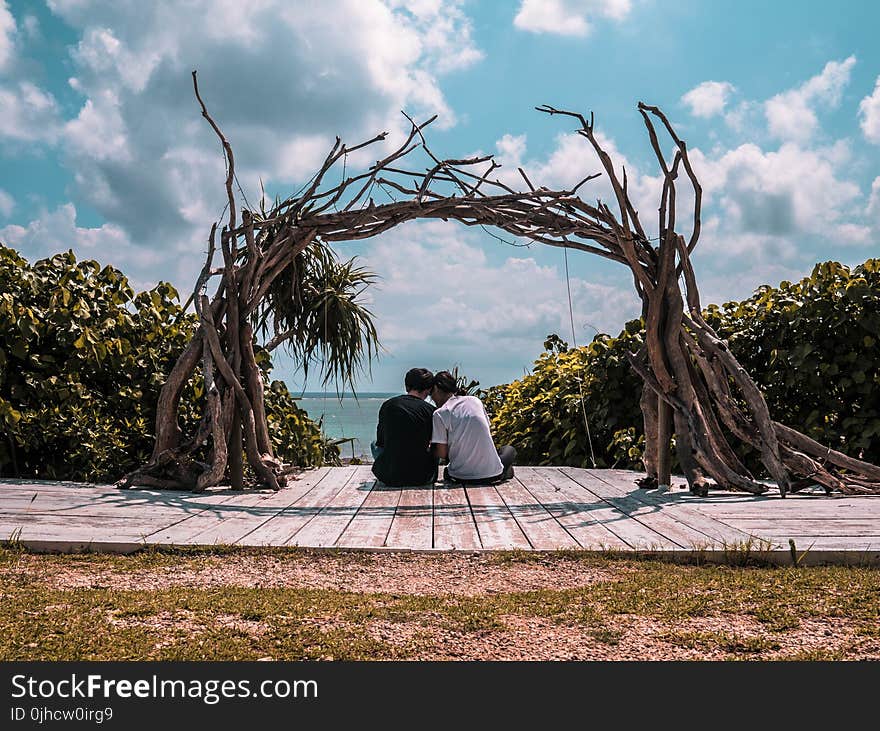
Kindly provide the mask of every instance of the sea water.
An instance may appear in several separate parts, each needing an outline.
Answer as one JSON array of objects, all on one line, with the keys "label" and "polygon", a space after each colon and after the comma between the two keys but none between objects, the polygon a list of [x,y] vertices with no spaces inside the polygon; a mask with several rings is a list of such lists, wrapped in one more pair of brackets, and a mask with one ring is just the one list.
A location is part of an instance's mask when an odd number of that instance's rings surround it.
[{"label": "sea water", "polygon": [[360,393],[355,396],[349,393],[339,396],[334,392],[305,392],[297,400],[297,406],[306,410],[310,418],[320,423],[325,434],[332,439],[351,439],[352,441],[340,444],[340,457],[345,458],[357,458],[367,461],[372,461],[370,454],[370,443],[375,440],[379,409],[385,400],[399,394],[395,393]]}]

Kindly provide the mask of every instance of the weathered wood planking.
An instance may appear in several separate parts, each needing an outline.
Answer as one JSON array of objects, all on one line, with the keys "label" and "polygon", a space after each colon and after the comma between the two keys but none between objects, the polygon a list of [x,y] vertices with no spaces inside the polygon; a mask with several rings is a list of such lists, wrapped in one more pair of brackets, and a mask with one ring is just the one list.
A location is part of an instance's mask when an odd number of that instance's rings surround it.
[{"label": "weathered wood planking", "polygon": [[65,517],[50,515],[21,515],[16,516],[3,516],[0,520],[0,540],[9,540],[15,538],[22,540],[55,538],[77,542],[101,542],[123,540],[130,542],[146,543],[147,536],[157,527],[157,522],[148,516],[108,518],[87,516]]},{"label": "weathered wood planking", "polygon": [[652,550],[675,551],[683,547],[643,522],[631,519],[628,513],[619,506],[584,487],[581,483],[565,473],[562,468],[550,468],[544,473],[555,487],[572,499],[579,503],[581,512],[586,513],[616,535],[631,548],[642,550]]},{"label": "weathered wood planking", "polygon": [[[698,511],[722,520],[733,518],[774,519],[778,517],[808,518],[825,520],[848,519],[857,519],[865,516],[875,520],[880,513],[880,502],[873,510],[867,497],[860,497],[855,500],[848,498],[848,502],[836,501],[829,503],[820,503],[813,500],[803,500],[793,497],[771,501],[764,501],[751,505],[738,504],[734,506],[729,504],[722,505],[702,504],[694,506]],[[851,504],[859,501],[863,504]]]},{"label": "weathered wood planking", "polygon": [[[69,488],[51,491],[46,490],[41,486],[34,486],[29,489],[0,487],[0,514],[11,515],[22,513],[77,515],[101,517],[109,517],[134,513],[155,515],[166,514],[179,519],[181,511],[194,514],[218,502],[218,492],[198,495],[180,491],[156,491],[122,490],[97,486],[91,489]],[[228,499],[230,491],[226,491],[222,499]]]},{"label": "weathered wood planking", "polygon": [[465,490],[473,515],[483,549],[529,549],[533,547],[494,486],[465,486]]},{"label": "weathered wood planking", "polygon": [[628,544],[602,522],[592,508],[605,505],[596,498],[587,506],[580,491],[577,497],[570,496],[568,489],[556,484],[549,479],[546,468],[521,467],[516,466],[516,476],[525,489],[539,501],[545,508],[578,543],[583,549],[598,550],[626,550],[632,547]]},{"label": "weathered wood planking", "polygon": [[374,481],[372,488],[357,513],[339,538],[336,545],[342,548],[380,548],[384,546],[399,502],[402,491],[398,488],[389,487]]},{"label": "weathered wood planking", "polygon": [[515,480],[493,487],[427,486],[397,489],[376,483],[367,465],[307,471],[283,491],[235,492],[223,487],[199,495],[181,491],[119,490],[110,486],[0,480],[0,540],[18,539],[37,550],[131,550],[153,544],[301,545],[310,547],[385,548],[396,550],[550,550],[561,548],[608,550],[714,551],[722,557],[728,548],[750,543],[757,550],[768,549],[789,560],[789,539],[794,540],[798,557],[806,552],[805,563],[826,561],[853,563],[880,561],[880,497],[799,493],[782,500],[775,491],[761,496],[715,491],[703,499],[679,488],[663,494],[636,488],[637,471],[518,467]]},{"label": "weathered wood planking", "polygon": [[369,466],[358,466],[353,475],[339,491],[329,499],[315,516],[292,536],[285,544],[290,546],[323,547],[334,546],[342,534],[362,505],[375,481]]},{"label": "weathered wood planking", "polygon": [[198,513],[148,536],[148,542],[156,544],[187,545],[209,545],[232,544],[276,515],[302,495],[306,493],[330,474],[329,467],[318,471],[307,473],[300,479],[293,482],[289,487],[277,492],[228,492],[224,502],[207,508]]},{"label": "weathered wood planking", "polygon": [[660,493],[640,489],[634,483],[631,472],[612,470],[587,470],[590,474],[614,488],[622,495],[628,495],[648,505],[660,508],[663,513],[683,524],[699,531],[713,545],[717,543],[723,546],[730,546],[749,542],[753,537],[747,532],[739,529],[717,518],[699,511],[682,500],[683,492]]},{"label": "weathered wood planking", "polygon": [[633,521],[644,525],[662,536],[664,540],[680,548],[686,549],[706,547],[714,543],[707,535],[665,513],[658,506],[648,504],[637,498],[630,495],[623,489],[613,484],[599,479],[586,468],[560,468],[561,472],[569,477],[584,488],[617,508]]},{"label": "weathered wood planking", "polygon": [[[794,540],[797,553],[825,551],[847,551],[856,554],[863,552],[872,552],[880,554],[880,534],[873,536],[839,537],[823,536],[814,537],[796,536],[768,536],[767,540],[780,546],[782,550],[789,550],[789,539]],[[855,554],[854,559],[859,558]]]},{"label": "weathered wood planking", "polygon": [[580,547],[579,543],[565,530],[548,509],[525,488],[519,479],[513,479],[498,485],[496,489],[527,538],[534,550],[552,550],[575,549]]},{"label": "weathered wood planking", "polygon": [[802,518],[789,518],[769,519],[765,517],[760,519],[731,519],[732,524],[754,535],[807,536],[831,536],[856,538],[866,536],[874,536],[878,534],[880,526],[876,520],[865,520],[837,519],[829,520]]},{"label": "weathered wood planking", "polygon": [[399,488],[401,492],[396,511],[387,535],[385,546],[391,548],[418,550],[433,549],[433,485],[417,487],[405,487]]},{"label": "weathered wood planking", "polygon": [[238,545],[259,546],[282,546],[304,525],[315,516],[328,501],[352,479],[356,470],[355,466],[354,467],[329,468],[327,472],[318,482],[302,493],[285,508],[236,541]]},{"label": "weathered wood planking", "polygon": [[434,548],[446,550],[479,550],[482,546],[466,493],[462,487],[440,483],[436,485],[433,492],[434,504]]}]

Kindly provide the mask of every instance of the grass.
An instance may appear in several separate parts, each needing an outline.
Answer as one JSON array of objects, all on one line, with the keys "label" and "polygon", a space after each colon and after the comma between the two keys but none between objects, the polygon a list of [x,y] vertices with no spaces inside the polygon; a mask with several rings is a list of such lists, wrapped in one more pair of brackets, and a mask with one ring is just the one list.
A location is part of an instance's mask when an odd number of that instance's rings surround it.
[{"label": "grass", "polygon": [[[145,551],[126,556],[108,554],[34,555],[15,547],[0,548],[0,660],[112,660],[149,659],[188,660],[323,659],[361,660],[430,657],[457,642],[468,644],[506,637],[514,624],[575,630],[589,647],[623,648],[632,629],[648,623],[655,628],[651,640],[672,654],[681,649],[714,658],[843,659],[858,656],[859,642],[877,642],[880,619],[880,570],[868,567],[787,567],[712,565],[685,565],[666,561],[615,556],[500,554],[478,559],[515,573],[526,562],[539,563],[550,570],[561,565],[607,570],[608,578],[573,588],[483,593],[472,596],[450,593],[425,595],[295,587],[211,586],[172,586],[160,581],[157,588],[116,589],[118,577],[153,572],[166,577],[171,570],[196,569],[229,556],[272,556],[280,562],[310,561],[314,557],[308,550],[207,548]],[[847,628],[848,641],[788,650],[791,633],[815,634],[805,622]],[[89,588],[59,588],[48,578],[68,571],[86,571],[93,580]],[[358,552],[341,552],[325,559],[355,568],[375,559]],[[748,632],[727,628],[747,622]]]}]

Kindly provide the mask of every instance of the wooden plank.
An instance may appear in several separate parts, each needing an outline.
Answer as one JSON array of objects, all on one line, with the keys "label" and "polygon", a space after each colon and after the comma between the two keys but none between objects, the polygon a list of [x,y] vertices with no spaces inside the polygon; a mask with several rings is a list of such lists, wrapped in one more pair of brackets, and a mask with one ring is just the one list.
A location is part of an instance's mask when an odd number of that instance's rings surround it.
[{"label": "wooden plank", "polygon": [[622,478],[616,470],[587,470],[594,476],[618,491],[620,495],[632,497],[648,505],[654,506],[665,514],[703,534],[713,544],[720,544],[720,547],[728,547],[749,542],[753,538],[750,534],[710,515],[704,513],[684,503],[681,499],[685,493],[674,491],[661,494],[654,491],[643,490],[634,485],[631,477],[632,473],[627,473]]},{"label": "wooden plank", "polygon": [[760,519],[741,519],[731,520],[732,524],[754,535],[806,536],[855,537],[880,535],[880,520],[856,520],[840,519],[834,520],[812,519],[789,519],[785,518],[773,519],[764,518]]},{"label": "wooden plank", "polygon": [[145,494],[140,491],[114,490],[114,491],[70,489],[52,492],[43,490],[29,489],[31,490],[0,490],[0,512],[18,512],[24,510],[47,512],[81,512],[86,511],[99,512],[104,509],[124,510],[148,507],[176,509],[184,499],[180,496],[194,496],[190,493],[182,492]]},{"label": "wooden plank", "polygon": [[0,482],[0,501],[6,496],[13,496],[19,494],[31,496],[35,493],[43,495],[72,495],[77,494],[94,496],[95,495],[105,495],[126,492],[112,485],[105,485],[81,483],[49,482],[44,483],[19,481],[19,482]]},{"label": "wooden plank", "polygon": [[361,506],[336,543],[339,548],[376,548],[384,546],[389,531],[401,496],[401,489],[394,487],[389,487],[374,481],[372,488]]},{"label": "wooden plank", "polygon": [[669,551],[680,550],[681,546],[641,521],[631,519],[628,513],[612,502],[592,492],[568,475],[560,468],[550,468],[543,473],[551,482],[554,488],[558,487],[560,492],[577,505],[579,514],[594,521],[599,522],[631,548],[644,551]]},{"label": "wooden plank", "polygon": [[562,473],[567,475],[586,490],[592,492],[621,511],[630,519],[640,523],[663,536],[669,542],[681,548],[706,548],[717,542],[698,530],[667,515],[657,505],[649,505],[634,497],[622,493],[620,489],[597,478],[585,468],[559,468]]},{"label": "wooden plank", "polygon": [[395,514],[387,535],[385,545],[390,548],[420,550],[433,549],[433,485],[416,487],[405,487],[399,488],[401,493]]},{"label": "wooden plank", "polygon": [[880,552],[880,535],[870,536],[836,537],[825,536],[811,537],[785,536],[767,536],[767,540],[779,545],[782,550],[790,550],[788,542],[789,538],[795,541],[796,550],[799,555],[805,551],[843,551],[855,554],[868,551]]},{"label": "wooden plank", "polygon": [[434,548],[448,550],[476,550],[481,548],[480,538],[466,494],[461,486],[441,484],[434,486]]},{"label": "wooden plank", "polygon": [[580,547],[579,543],[561,526],[553,516],[523,485],[519,479],[513,479],[497,485],[497,491],[506,504],[534,550],[554,550],[575,549]]},{"label": "wooden plank", "polygon": [[236,541],[236,545],[261,546],[283,546],[300,528],[311,520],[353,477],[357,468],[353,466],[335,468],[329,468],[324,476],[315,484],[310,486],[285,507]]},{"label": "wooden plank", "polygon": [[[576,541],[583,549],[598,550],[626,550],[632,547],[600,521],[592,508],[605,505],[596,497],[590,505],[584,505],[582,493],[577,498],[571,497],[566,489],[553,483],[544,468],[521,467],[516,466],[516,475],[523,487],[539,501],[543,506]],[[564,482],[570,482],[566,477]]]},{"label": "wooden plank", "polygon": [[255,491],[240,492],[227,490],[222,503],[207,506],[197,513],[156,532],[148,537],[149,543],[179,545],[222,545],[231,544],[277,514],[288,505],[309,490],[329,473],[327,469],[307,473],[287,487],[277,492]]},{"label": "wooden plank", "polygon": [[371,472],[369,466],[358,466],[351,479],[334,495],[325,504],[320,511],[288,540],[285,545],[307,547],[325,547],[335,545],[343,532],[357,513],[376,481]]},{"label": "wooden plank", "polygon": [[491,486],[465,486],[465,490],[474,518],[482,547],[493,550],[506,549],[532,549],[531,544],[495,487]]},{"label": "wooden plank", "polygon": [[144,513],[153,515],[164,514],[181,517],[198,513],[211,506],[231,500],[235,494],[228,490],[199,494],[180,491],[166,491],[150,493],[132,490],[117,490],[113,493],[97,493],[85,496],[80,490],[73,490],[68,494],[40,494],[34,499],[35,492],[28,497],[14,497],[10,499],[5,496],[0,500],[0,514],[12,514],[26,512],[37,512],[45,514],[111,516]]},{"label": "wooden plank", "polygon": [[852,502],[830,504],[811,501],[796,501],[793,497],[769,502],[759,502],[749,505],[701,505],[697,508],[705,514],[721,519],[734,518],[756,519],[782,517],[798,517],[831,520],[842,518],[880,518],[880,504],[876,507],[866,504],[852,504]]},{"label": "wooden plank", "polygon": [[148,535],[163,524],[147,516],[109,519],[78,516],[73,518],[55,516],[23,515],[9,519],[5,518],[0,521],[0,540],[23,539],[56,539],[60,541],[81,542],[115,540],[121,540],[145,543]]},{"label": "wooden plank", "polygon": [[711,545],[719,551],[753,536],[769,542],[775,553],[789,553],[788,538],[794,539],[798,554],[808,551],[805,563],[825,555],[848,562],[880,557],[880,496],[798,495],[782,499],[775,492],[761,496],[715,491],[703,499],[678,489],[665,494],[637,489],[632,481],[640,475],[631,471],[517,467],[517,479],[492,488],[449,486],[390,489],[374,484],[368,466],[312,470],[283,491],[235,492],[223,487],[199,495],[183,491],[119,490],[111,486],[0,480],[0,540],[18,537],[29,546],[75,551],[91,546],[101,550],[133,550],[146,543],[183,542],[206,545],[235,542],[244,545],[282,545],[307,539],[310,545],[367,548],[470,550],[512,548],[544,550],[569,547],[679,551]]},{"label": "wooden plank", "polygon": [[329,467],[306,473],[299,479],[292,482],[282,490],[256,493],[236,493],[234,497],[224,504],[222,512],[213,510],[216,520],[205,519],[206,527],[185,539],[184,544],[211,545],[228,545],[235,544],[282,511],[311,490],[329,474]]}]

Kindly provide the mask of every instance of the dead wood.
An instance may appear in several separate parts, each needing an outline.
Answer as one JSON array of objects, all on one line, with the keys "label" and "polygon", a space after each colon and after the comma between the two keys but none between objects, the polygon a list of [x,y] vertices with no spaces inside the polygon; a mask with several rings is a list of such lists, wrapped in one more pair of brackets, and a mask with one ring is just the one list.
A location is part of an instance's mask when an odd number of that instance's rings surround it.
[{"label": "dead wood", "polygon": [[[645,383],[641,403],[646,434],[644,488],[668,478],[669,432],[674,432],[679,460],[692,491],[705,495],[709,485],[758,493],[767,489],[741,462],[734,447],[738,441],[754,448],[782,495],[811,483],[847,493],[880,492],[880,468],[819,444],[795,430],[773,421],[761,390],[702,316],[697,281],[690,256],[701,235],[702,189],[690,161],[686,144],[660,109],[640,103],[638,107],[663,178],[656,245],[651,241],[630,196],[626,171],[618,171],[594,131],[594,118],[544,105],[538,111],[575,120],[578,132],[597,154],[602,171],[588,174],[571,190],[548,190],[519,170],[527,190],[517,191],[492,176],[499,166],[490,156],[443,159],[428,148],[424,131],[434,119],[418,124],[407,116],[411,127],[405,139],[361,174],[343,175],[340,182],[325,186],[329,174],[354,151],[385,142],[385,132],[349,148],[339,137],[304,190],[267,210],[242,210],[240,224],[233,188],[235,178],[233,149],[204,104],[193,72],[194,91],[202,113],[221,142],[226,160],[227,221],[219,233],[223,267],[212,269],[218,223],[211,230],[208,255],[193,294],[201,326],[169,374],[158,403],[155,450],[149,463],[125,478],[123,483],[202,490],[222,482],[242,441],[234,426],[241,424],[246,456],[261,482],[276,490],[283,486],[293,470],[273,456],[266,423],[262,375],[254,357],[254,323],[275,280],[314,243],[368,239],[412,219],[436,219],[498,229],[512,236],[608,258],[629,268],[642,303],[646,330],[644,347],[629,360]],[[185,442],[177,421],[180,396],[201,358],[204,363],[207,397],[201,427],[195,438]],[[576,192],[601,173],[609,181],[615,200],[588,204]],[[679,233],[676,207],[681,180],[691,187],[694,203],[688,232]],[[195,462],[191,454],[210,436],[212,443],[210,465]],[[264,344],[269,351],[295,335],[295,328],[271,333]],[[670,163],[665,157],[658,129],[666,133],[675,149]],[[218,288],[210,303],[202,291],[214,275],[219,275]],[[422,169],[403,160],[418,153],[427,156],[428,166]],[[390,202],[377,204],[375,197],[395,198]]]}]

